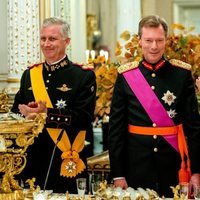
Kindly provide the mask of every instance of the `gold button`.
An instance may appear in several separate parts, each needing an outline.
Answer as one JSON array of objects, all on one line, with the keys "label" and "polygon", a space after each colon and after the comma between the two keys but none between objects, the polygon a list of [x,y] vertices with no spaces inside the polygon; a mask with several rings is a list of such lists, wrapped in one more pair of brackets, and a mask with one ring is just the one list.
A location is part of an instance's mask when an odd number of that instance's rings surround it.
[{"label": "gold button", "polygon": [[151,125],[154,127],[158,126],[154,123]]},{"label": "gold button", "polygon": [[153,135],[153,138],[156,139],[157,139],[157,135]]},{"label": "gold button", "polygon": [[151,86],[152,90],[155,90],[155,86]]},{"label": "gold button", "polygon": [[156,74],[154,73],[151,74],[152,77],[156,77]]},{"label": "gold button", "polygon": [[158,152],[158,149],[156,148],[152,149],[155,151],[153,152]]}]

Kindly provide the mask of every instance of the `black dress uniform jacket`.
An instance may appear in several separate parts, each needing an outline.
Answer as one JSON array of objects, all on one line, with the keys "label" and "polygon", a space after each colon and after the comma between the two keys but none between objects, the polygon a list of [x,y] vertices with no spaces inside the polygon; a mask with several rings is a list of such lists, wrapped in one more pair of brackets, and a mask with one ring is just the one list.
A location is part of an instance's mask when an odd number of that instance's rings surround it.
[{"label": "black dress uniform jacket", "polygon": [[[67,57],[55,65],[50,66],[46,63],[43,63],[43,76],[47,92],[54,108],[48,108],[47,111],[46,128],[56,128],[65,129],[68,134],[71,145],[80,130],[91,130],[91,123],[93,120],[93,114],[95,106],[96,90],[96,81],[94,72],[91,70],[85,70],[80,66],[69,61]],[[46,176],[54,146],[55,145],[45,128],[35,140],[33,145],[29,146],[28,151],[27,164],[25,170],[21,173],[21,177],[24,181],[29,178],[36,177],[36,183],[43,189]],[[60,169],[62,160],[61,157],[62,152],[57,147],[55,153],[47,184],[46,189],[52,189],[56,192],[66,192],[67,190],[71,193],[76,193],[76,187],[75,178],[60,177]],[[18,112],[18,104],[27,104],[32,101],[35,101],[31,87],[30,74],[30,69],[26,69],[22,76],[20,89],[16,95],[12,110],[14,112]],[[81,159],[85,161],[86,153],[84,149],[80,154]],[[85,176],[87,172],[84,172],[77,176]],[[32,67],[38,67],[36,65]]]},{"label": "black dress uniform jacket", "polygon": [[[112,103],[110,120],[109,141],[109,148],[111,171],[113,177],[125,177],[129,186],[135,188],[139,187],[155,189],[161,195],[172,196],[170,186],[176,186],[178,183],[178,171],[180,168],[181,159],[179,153],[161,136],[152,136],[133,134],[127,131],[128,124],[147,127],[152,127],[152,122],[142,106],[130,88],[122,74],[119,74],[115,85]],[[173,66],[167,61],[165,61],[164,65],[157,70],[153,70],[147,69],[140,61],[139,68],[143,75],[170,116],[176,125],[183,123],[185,133],[189,147],[189,152],[190,156],[192,173],[200,173],[200,117],[198,111],[197,101],[195,93],[194,83],[190,71],[177,66]],[[174,102],[170,105],[162,99],[167,90],[175,96]]]}]

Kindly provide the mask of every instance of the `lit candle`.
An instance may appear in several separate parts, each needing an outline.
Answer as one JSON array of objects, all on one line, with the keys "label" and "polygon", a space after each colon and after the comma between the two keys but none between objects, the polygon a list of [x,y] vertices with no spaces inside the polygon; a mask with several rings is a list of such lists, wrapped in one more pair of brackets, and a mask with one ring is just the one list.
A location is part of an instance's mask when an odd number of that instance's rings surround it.
[{"label": "lit candle", "polygon": [[107,63],[108,59],[108,51],[104,51],[105,60]]},{"label": "lit candle", "polygon": [[93,50],[91,50],[91,57],[93,61],[95,58],[95,51]]},{"label": "lit candle", "polygon": [[85,51],[86,59],[86,63],[88,63],[90,51],[88,50]]},{"label": "lit candle", "polygon": [[101,55],[99,56],[104,56],[104,50],[100,50],[99,54]]}]

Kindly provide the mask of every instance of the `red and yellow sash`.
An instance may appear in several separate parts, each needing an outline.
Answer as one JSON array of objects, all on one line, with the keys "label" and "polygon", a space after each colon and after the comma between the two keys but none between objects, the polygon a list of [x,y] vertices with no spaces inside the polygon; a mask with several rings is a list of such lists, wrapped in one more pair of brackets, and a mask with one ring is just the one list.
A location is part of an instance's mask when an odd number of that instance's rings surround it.
[{"label": "red and yellow sash", "polygon": [[[68,135],[65,131],[60,141],[59,143],[58,141],[57,147],[63,152],[61,156],[63,160],[61,166],[60,176],[72,177],[75,177],[77,174],[82,172],[86,167],[84,163],[79,157],[79,152],[81,152],[84,147],[85,136],[86,132],[85,130],[79,132],[74,141],[72,145],[71,144]],[[43,67],[41,63],[40,65],[31,69],[30,70],[30,74],[32,89],[35,99],[36,103],[40,100],[46,101],[47,108],[53,108],[53,106],[46,90],[42,74],[42,71]],[[47,129],[47,130],[51,138],[54,142],[55,143],[57,143],[57,139],[62,129],[48,128]]]}]

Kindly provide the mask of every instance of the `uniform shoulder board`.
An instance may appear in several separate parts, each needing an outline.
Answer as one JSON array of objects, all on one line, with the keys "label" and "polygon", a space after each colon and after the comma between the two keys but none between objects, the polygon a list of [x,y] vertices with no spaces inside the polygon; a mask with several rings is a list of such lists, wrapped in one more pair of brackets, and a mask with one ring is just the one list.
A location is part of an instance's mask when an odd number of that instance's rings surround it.
[{"label": "uniform shoulder board", "polygon": [[92,64],[85,64],[81,66],[82,69],[87,70],[93,70],[94,69],[94,65]]},{"label": "uniform shoulder board", "polygon": [[37,62],[39,63],[35,63],[29,66],[28,65],[28,69],[32,69],[31,68],[39,66],[41,64],[43,64],[43,62]]},{"label": "uniform shoulder board", "polygon": [[74,62],[73,63],[73,64],[79,66],[80,68],[83,64],[84,66],[84,63]]},{"label": "uniform shoulder board", "polygon": [[84,70],[93,70],[94,68],[93,64],[89,64],[79,63],[74,63],[73,61],[73,64],[78,66],[82,68]]},{"label": "uniform shoulder board", "polygon": [[191,70],[191,65],[187,63],[180,60],[174,59],[170,59],[169,61],[173,66],[182,68],[187,70]]},{"label": "uniform shoulder board", "polygon": [[122,73],[130,70],[138,67],[139,66],[139,62],[138,61],[134,61],[132,62],[131,62],[124,64],[119,67],[118,68],[118,72],[121,74]]}]

